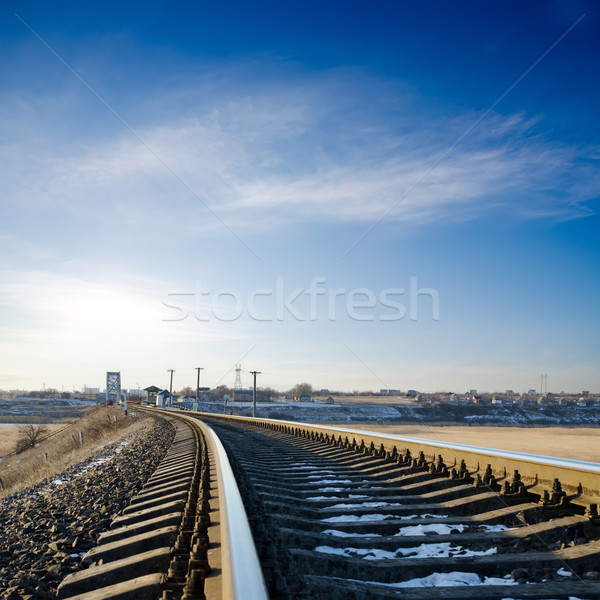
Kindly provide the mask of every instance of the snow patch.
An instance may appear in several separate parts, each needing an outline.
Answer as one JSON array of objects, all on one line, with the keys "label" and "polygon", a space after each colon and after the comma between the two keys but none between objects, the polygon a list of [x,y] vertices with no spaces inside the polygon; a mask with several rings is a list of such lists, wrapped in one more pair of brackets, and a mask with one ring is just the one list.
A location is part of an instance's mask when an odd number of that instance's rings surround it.
[{"label": "snow patch", "polygon": [[417,558],[447,558],[457,556],[466,556],[470,557],[479,556],[489,556],[497,553],[497,548],[492,548],[482,551],[475,551],[467,549],[461,546],[454,546],[450,543],[439,543],[435,544],[421,544],[420,546],[408,548],[399,548],[395,551],[391,551],[375,548],[370,549],[349,547],[345,548],[336,548],[328,546],[319,546],[314,549],[319,553],[340,555],[348,557],[360,557],[366,560],[384,560],[395,559],[404,557]]},{"label": "snow patch", "polygon": [[402,527],[394,536],[424,536],[429,534],[446,535],[451,534],[453,530],[457,530],[461,533],[469,526],[462,524],[455,524],[451,525],[445,524],[435,524],[425,525],[419,524],[421,525],[408,526]]},{"label": "snow patch", "polygon": [[476,551],[467,549],[459,545],[455,546],[449,542],[445,543],[435,543],[431,544],[425,543],[417,547],[407,548],[399,548],[395,553],[414,558],[444,558],[458,556],[489,556],[497,553],[497,548],[493,547],[486,550]]},{"label": "snow patch", "polygon": [[410,520],[418,518],[448,518],[448,515],[438,515],[426,513],[422,514],[414,514],[402,516],[397,517],[402,520]]},{"label": "snow patch", "polygon": [[[313,481],[310,483],[323,484],[351,484],[352,482],[351,480],[345,479],[321,479]],[[309,476],[309,480],[313,478],[313,476]],[[319,478],[322,476],[316,476]]]},{"label": "snow patch", "polygon": [[505,525],[500,524],[496,525],[488,525],[484,524],[479,526],[483,531],[484,532],[499,532],[508,531],[512,528],[510,528]]},{"label": "snow patch", "polygon": [[344,537],[342,538],[351,537],[382,537],[381,534],[363,533],[349,533],[333,529],[328,529],[321,532],[325,535],[330,535],[336,537]]},{"label": "snow patch", "polygon": [[509,575],[504,578],[488,577],[481,578],[477,573],[460,572],[455,571],[447,573],[433,573],[425,577],[413,579],[396,583],[366,582],[372,585],[376,585],[397,588],[441,587],[471,586],[476,585],[518,585]]},{"label": "snow patch", "polygon": [[348,522],[371,521],[379,521],[387,519],[391,519],[396,517],[396,515],[384,514],[366,514],[364,515],[342,515],[321,519],[321,522],[327,522],[331,523],[340,522]]},{"label": "snow patch", "polygon": [[386,507],[400,507],[404,505],[397,503],[380,502],[374,501],[372,502],[367,502],[352,504],[343,503],[330,506],[325,508],[332,509],[351,509],[363,507],[373,508]]},{"label": "snow patch", "polygon": [[341,500],[345,499],[343,497],[335,496],[312,496],[305,499],[313,501],[322,500]]},{"label": "snow patch", "polygon": [[[346,498],[339,496],[313,496],[305,498],[308,500],[336,500],[353,499],[357,499],[368,498],[368,495],[354,494],[349,494]],[[351,505],[354,506],[356,505]]]}]

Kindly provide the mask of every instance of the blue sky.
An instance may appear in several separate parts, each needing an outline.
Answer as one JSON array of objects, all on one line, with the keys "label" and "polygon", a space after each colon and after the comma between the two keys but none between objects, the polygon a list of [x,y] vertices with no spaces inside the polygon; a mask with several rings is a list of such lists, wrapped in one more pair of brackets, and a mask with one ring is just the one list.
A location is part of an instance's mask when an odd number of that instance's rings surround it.
[{"label": "blue sky", "polygon": [[118,3],[47,3],[3,2],[0,44],[1,175],[0,284],[0,388],[102,386],[106,370],[121,370],[124,386],[168,385],[167,369],[176,368],[174,386],[195,385],[195,366],[202,366],[206,385],[233,384],[235,363],[243,364],[242,381],[250,384],[249,370],[261,370],[259,383],[285,390],[301,380],[332,389],[498,390],[539,388],[540,374],[548,374],[549,391],[600,390],[599,263],[600,105],[600,9],[592,2],[417,3],[377,2],[148,3],[143,9]]}]

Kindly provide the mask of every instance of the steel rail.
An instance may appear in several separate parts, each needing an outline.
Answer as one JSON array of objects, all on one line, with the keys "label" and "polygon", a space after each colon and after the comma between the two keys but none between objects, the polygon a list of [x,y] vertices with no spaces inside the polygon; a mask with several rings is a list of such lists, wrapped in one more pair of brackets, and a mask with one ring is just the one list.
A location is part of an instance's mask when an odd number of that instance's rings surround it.
[{"label": "steel rail", "polygon": [[[432,447],[484,455],[516,460],[557,467],[587,471],[593,473],[600,474],[600,463],[570,459],[505,450],[463,444],[451,442],[437,441],[425,438],[419,438],[390,434],[382,434],[365,430],[348,429],[330,426],[329,430],[352,435],[368,436],[385,440],[392,440]],[[316,424],[307,424],[307,426],[319,428]],[[293,422],[285,421],[290,426]]]},{"label": "steel rail", "polygon": [[203,419],[213,419],[225,422],[247,423],[262,427],[302,432],[306,434],[334,436],[336,438],[346,438],[359,444],[363,443],[368,448],[373,444],[378,451],[381,447],[387,452],[404,449],[416,456],[420,452],[424,452],[430,463],[440,456],[450,469],[464,462],[471,475],[483,474],[488,464],[497,480],[506,482],[516,471],[530,492],[542,495],[546,491],[552,491],[557,478],[563,489],[570,494],[570,502],[588,508],[593,504],[600,504],[600,464],[591,462],[510,451],[389,434],[324,425],[260,418],[220,415],[209,413],[193,413]]},{"label": "steel rail", "polygon": [[203,424],[207,431],[207,435],[216,452],[217,459],[216,463],[219,485],[219,496],[221,503],[221,531],[223,578],[223,598],[234,600],[268,600],[268,596],[262,570],[240,493],[224,447],[214,431],[207,425]]},{"label": "steel rail", "polygon": [[269,596],[260,563],[244,506],[227,454],[219,438],[209,425],[194,416],[172,409],[151,409],[151,412],[161,412],[170,416],[180,418],[191,425],[200,429],[208,446],[212,448],[217,479],[219,507],[221,588],[221,600],[268,600]]}]

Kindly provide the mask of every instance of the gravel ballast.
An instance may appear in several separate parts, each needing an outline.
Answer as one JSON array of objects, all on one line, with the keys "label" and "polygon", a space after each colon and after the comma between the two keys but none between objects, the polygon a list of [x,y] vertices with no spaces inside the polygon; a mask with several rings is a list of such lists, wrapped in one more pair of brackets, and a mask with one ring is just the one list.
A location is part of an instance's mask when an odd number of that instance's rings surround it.
[{"label": "gravel ballast", "polygon": [[171,445],[175,430],[165,419],[157,419],[154,429],[126,435],[119,441],[103,447],[98,453],[37,485],[9,496],[0,502],[0,598],[13,600],[28,599],[43,600],[56,598],[56,589],[64,577],[80,568],[82,556],[94,546],[99,535],[108,529],[111,522],[130,502],[156,469]]}]

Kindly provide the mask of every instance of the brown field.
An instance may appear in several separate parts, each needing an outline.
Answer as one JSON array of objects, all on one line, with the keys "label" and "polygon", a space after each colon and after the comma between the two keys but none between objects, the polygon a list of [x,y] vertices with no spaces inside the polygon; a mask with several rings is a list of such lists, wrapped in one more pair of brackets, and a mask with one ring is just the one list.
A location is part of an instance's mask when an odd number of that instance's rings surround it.
[{"label": "brown field", "polygon": [[596,462],[600,462],[600,428],[533,427],[529,428],[482,426],[436,426],[408,425],[379,425],[370,423],[339,424],[342,427],[423,438],[435,441],[444,441],[493,448]]},{"label": "brown field", "polygon": [[[0,458],[4,457],[15,450],[18,434],[19,425],[8,425],[0,424]],[[51,433],[65,426],[64,424],[49,424],[45,426],[50,434]]]},{"label": "brown field", "polygon": [[[56,474],[94,454],[100,447],[152,426],[154,422],[153,418],[138,414],[138,418],[125,417],[123,409],[108,407],[101,407],[73,423],[71,427],[42,442],[37,446],[12,456],[6,456],[13,451],[18,433],[18,427],[0,427],[0,437],[4,445],[5,456],[0,464],[0,497],[35,484],[46,478]],[[64,424],[48,425],[48,428],[60,429],[64,428]]]}]

